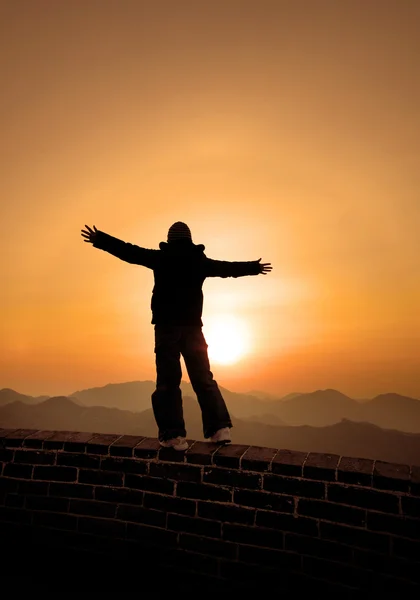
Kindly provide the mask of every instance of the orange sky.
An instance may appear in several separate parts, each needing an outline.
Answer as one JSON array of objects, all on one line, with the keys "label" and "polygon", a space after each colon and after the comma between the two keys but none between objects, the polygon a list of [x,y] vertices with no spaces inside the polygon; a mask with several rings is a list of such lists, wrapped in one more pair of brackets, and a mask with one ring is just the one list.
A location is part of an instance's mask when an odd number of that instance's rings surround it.
[{"label": "orange sky", "polygon": [[415,0],[214,0],[210,2],[175,0],[16,0],[0,4],[0,56],[2,92],[0,96],[1,210],[0,229],[1,259],[0,386],[31,394],[65,394],[86,387],[121,381],[154,379],[153,331],[149,306],[153,277],[149,270],[124,263],[82,242],[79,231],[86,223],[144,247],[156,248],[176,219],[189,223],[195,243],[205,243],[207,256],[219,259],[272,261],[274,271],[266,277],[205,281],[204,321],[220,314],[235,314],[248,328],[252,351],[235,365],[212,365],[219,384],[237,391],[260,389],[279,394],[333,387],[357,398],[392,390],[420,398],[420,75],[420,3]]}]

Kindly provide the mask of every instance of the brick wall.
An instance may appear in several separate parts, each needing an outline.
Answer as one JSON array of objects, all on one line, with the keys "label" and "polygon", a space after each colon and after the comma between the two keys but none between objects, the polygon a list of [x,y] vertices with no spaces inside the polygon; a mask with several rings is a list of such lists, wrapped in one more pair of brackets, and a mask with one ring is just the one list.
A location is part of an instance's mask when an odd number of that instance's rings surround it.
[{"label": "brick wall", "polygon": [[208,586],[220,584],[250,588],[254,583],[315,590],[334,590],[350,597],[359,597],[359,590],[373,590],[401,594],[417,589],[420,583],[420,467],[330,455],[236,445],[221,447],[201,442],[192,442],[186,454],[160,448],[156,439],[104,434],[0,429],[0,531],[4,543],[21,549],[30,546],[32,557],[37,548],[55,550],[55,554],[74,551],[74,556],[102,557],[103,565],[141,564],[151,568]]}]

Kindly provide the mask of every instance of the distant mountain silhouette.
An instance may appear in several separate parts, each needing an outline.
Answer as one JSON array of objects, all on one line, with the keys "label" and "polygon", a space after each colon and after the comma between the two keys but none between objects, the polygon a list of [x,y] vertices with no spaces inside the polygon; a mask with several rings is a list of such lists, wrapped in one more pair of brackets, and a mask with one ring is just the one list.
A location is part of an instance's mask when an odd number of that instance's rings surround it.
[{"label": "distant mountain silhouette", "polygon": [[[394,393],[382,394],[372,399],[360,401],[351,398],[334,389],[317,390],[310,393],[293,393],[276,400],[265,400],[250,394],[236,393],[221,387],[222,392],[231,413],[240,419],[273,425],[306,425],[322,427],[339,423],[344,419],[356,422],[368,422],[386,429],[396,429],[407,432],[420,433],[420,400]],[[151,395],[155,387],[155,381],[132,381],[134,382],[118,383],[77,391],[69,396],[74,402],[86,407],[95,407],[116,408],[133,412],[143,412],[151,407]],[[9,389],[2,389],[0,393],[0,406],[16,401],[35,405],[47,397],[32,398]],[[191,384],[183,381],[181,385],[183,396],[195,397]]]},{"label": "distant mountain silhouette", "polygon": [[42,401],[48,398],[48,396],[43,396],[35,397],[19,393],[9,388],[4,388],[0,390],[0,406],[3,406],[11,402],[19,401],[23,402],[27,404],[34,404]]},{"label": "distant mountain silhouette", "polygon": [[[393,430],[384,430],[372,424],[343,421],[327,427],[293,426],[276,426],[246,421],[233,417],[233,442],[238,443],[315,452],[336,453],[342,455],[379,459],[392,462],[414,464],[420,464],[420,435],[403,433]],[[8,427],[54,430],[88,431],[102,433],[135,434],[156,437],[157,431],[152,409],[140,413],[105,407],[85,407],[77,404],[70,398],[61,396],[50,398],[33,406],[19,401],[10,403],[0,408],[0,427]],[[203,440],[200,410],[196,399],[186,396],[184,400],[184,410],[189,439]]]}]

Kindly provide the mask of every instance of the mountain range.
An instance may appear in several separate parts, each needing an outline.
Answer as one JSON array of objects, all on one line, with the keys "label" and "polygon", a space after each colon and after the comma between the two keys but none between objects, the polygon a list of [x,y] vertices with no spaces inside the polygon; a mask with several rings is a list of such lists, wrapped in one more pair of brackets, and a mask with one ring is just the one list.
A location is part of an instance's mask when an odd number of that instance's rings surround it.
[{"label": "mountain range", "polygon": [[[347,420],[323,427],[278,425],[261,423],[232,416],[233,425],[232,434],[234,443],[315,452],[331,453],[354,457],[378,459],[391,462],[410,464],[420,464],[420,435],[400,432],[395,430],[385,430],[370,423],[360,423]],[[102,406],[85,406],[70,397],[59,396],[36,402],[30,403],[19,400],[10,402],[0,407],[0,428],[24,428],[48,430],[62,430],[141,435],[152,437],[157,437],[157,430],[151,407],[141,412],[137,412]],[[189,439],[203,440],[200,409],[195,398],[184,396],[184,413]]]},{"label": "mountain range", "polygon": [[[246,394],[233,392],[225,388],[220,388],[230,411],[238,419],[270,425],[284,425],[325,427],[346,420],[371,423],[385,429],[393,429],[413,433],[420,433],[420,400],[393,393],[382,394],[370,399],[358,401],[334,389],[319,390],[308,393],[292,393],[280,399],[257,391]],[[132,381],[134,382],[117,383],[76,391],[68,396],[74,403],[87,407],[99,406],[137,412],[141,412],[150,408],[151,402],[150,398],[155,386],[154,381]],[[0,394],[0,407],[15,401],[33,405],[46,400],[48,396],[35,397],[24,395],[10,389],[1,389]],[[183,396],[195,397],[191,384],[183,381],[181,387]]]}]

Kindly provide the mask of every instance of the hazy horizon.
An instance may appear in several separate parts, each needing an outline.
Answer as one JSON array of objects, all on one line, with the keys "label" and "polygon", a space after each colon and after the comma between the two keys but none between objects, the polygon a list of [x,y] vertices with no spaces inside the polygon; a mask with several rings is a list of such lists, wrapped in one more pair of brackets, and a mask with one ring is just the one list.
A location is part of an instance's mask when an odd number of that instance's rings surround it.
[{"label": "hazy horizon", "polygon": [[190,226],[194,242],[205,244],[208,257],[226,260],[264,260],[274,265],[268,276],[207,280],[204,285],[204,333],[216,332],[222,318],[235,316],[243,329],[242,356],[230,364],[210,363],[219,385],[240,392],[259,390],[278,395],[332,388],[354,398],[366,398],[389,392],[420,398],[420,201],[420,71],[420,3],[413,0],[362,0],[229,1],[209,3],[75,0],[65,3],[19,0],[0,4],[1,89],[0,109],[3,202],[0,211],[1,318],[0,323],[0,386],[31,395],[56,395],[115,382],[155,380],[155,370],[150,305],[153,277],[148,269],[129,265],[82,242],[79,231],[87,223],[137,245],[156,249],[174,221],[183,220]]}]

